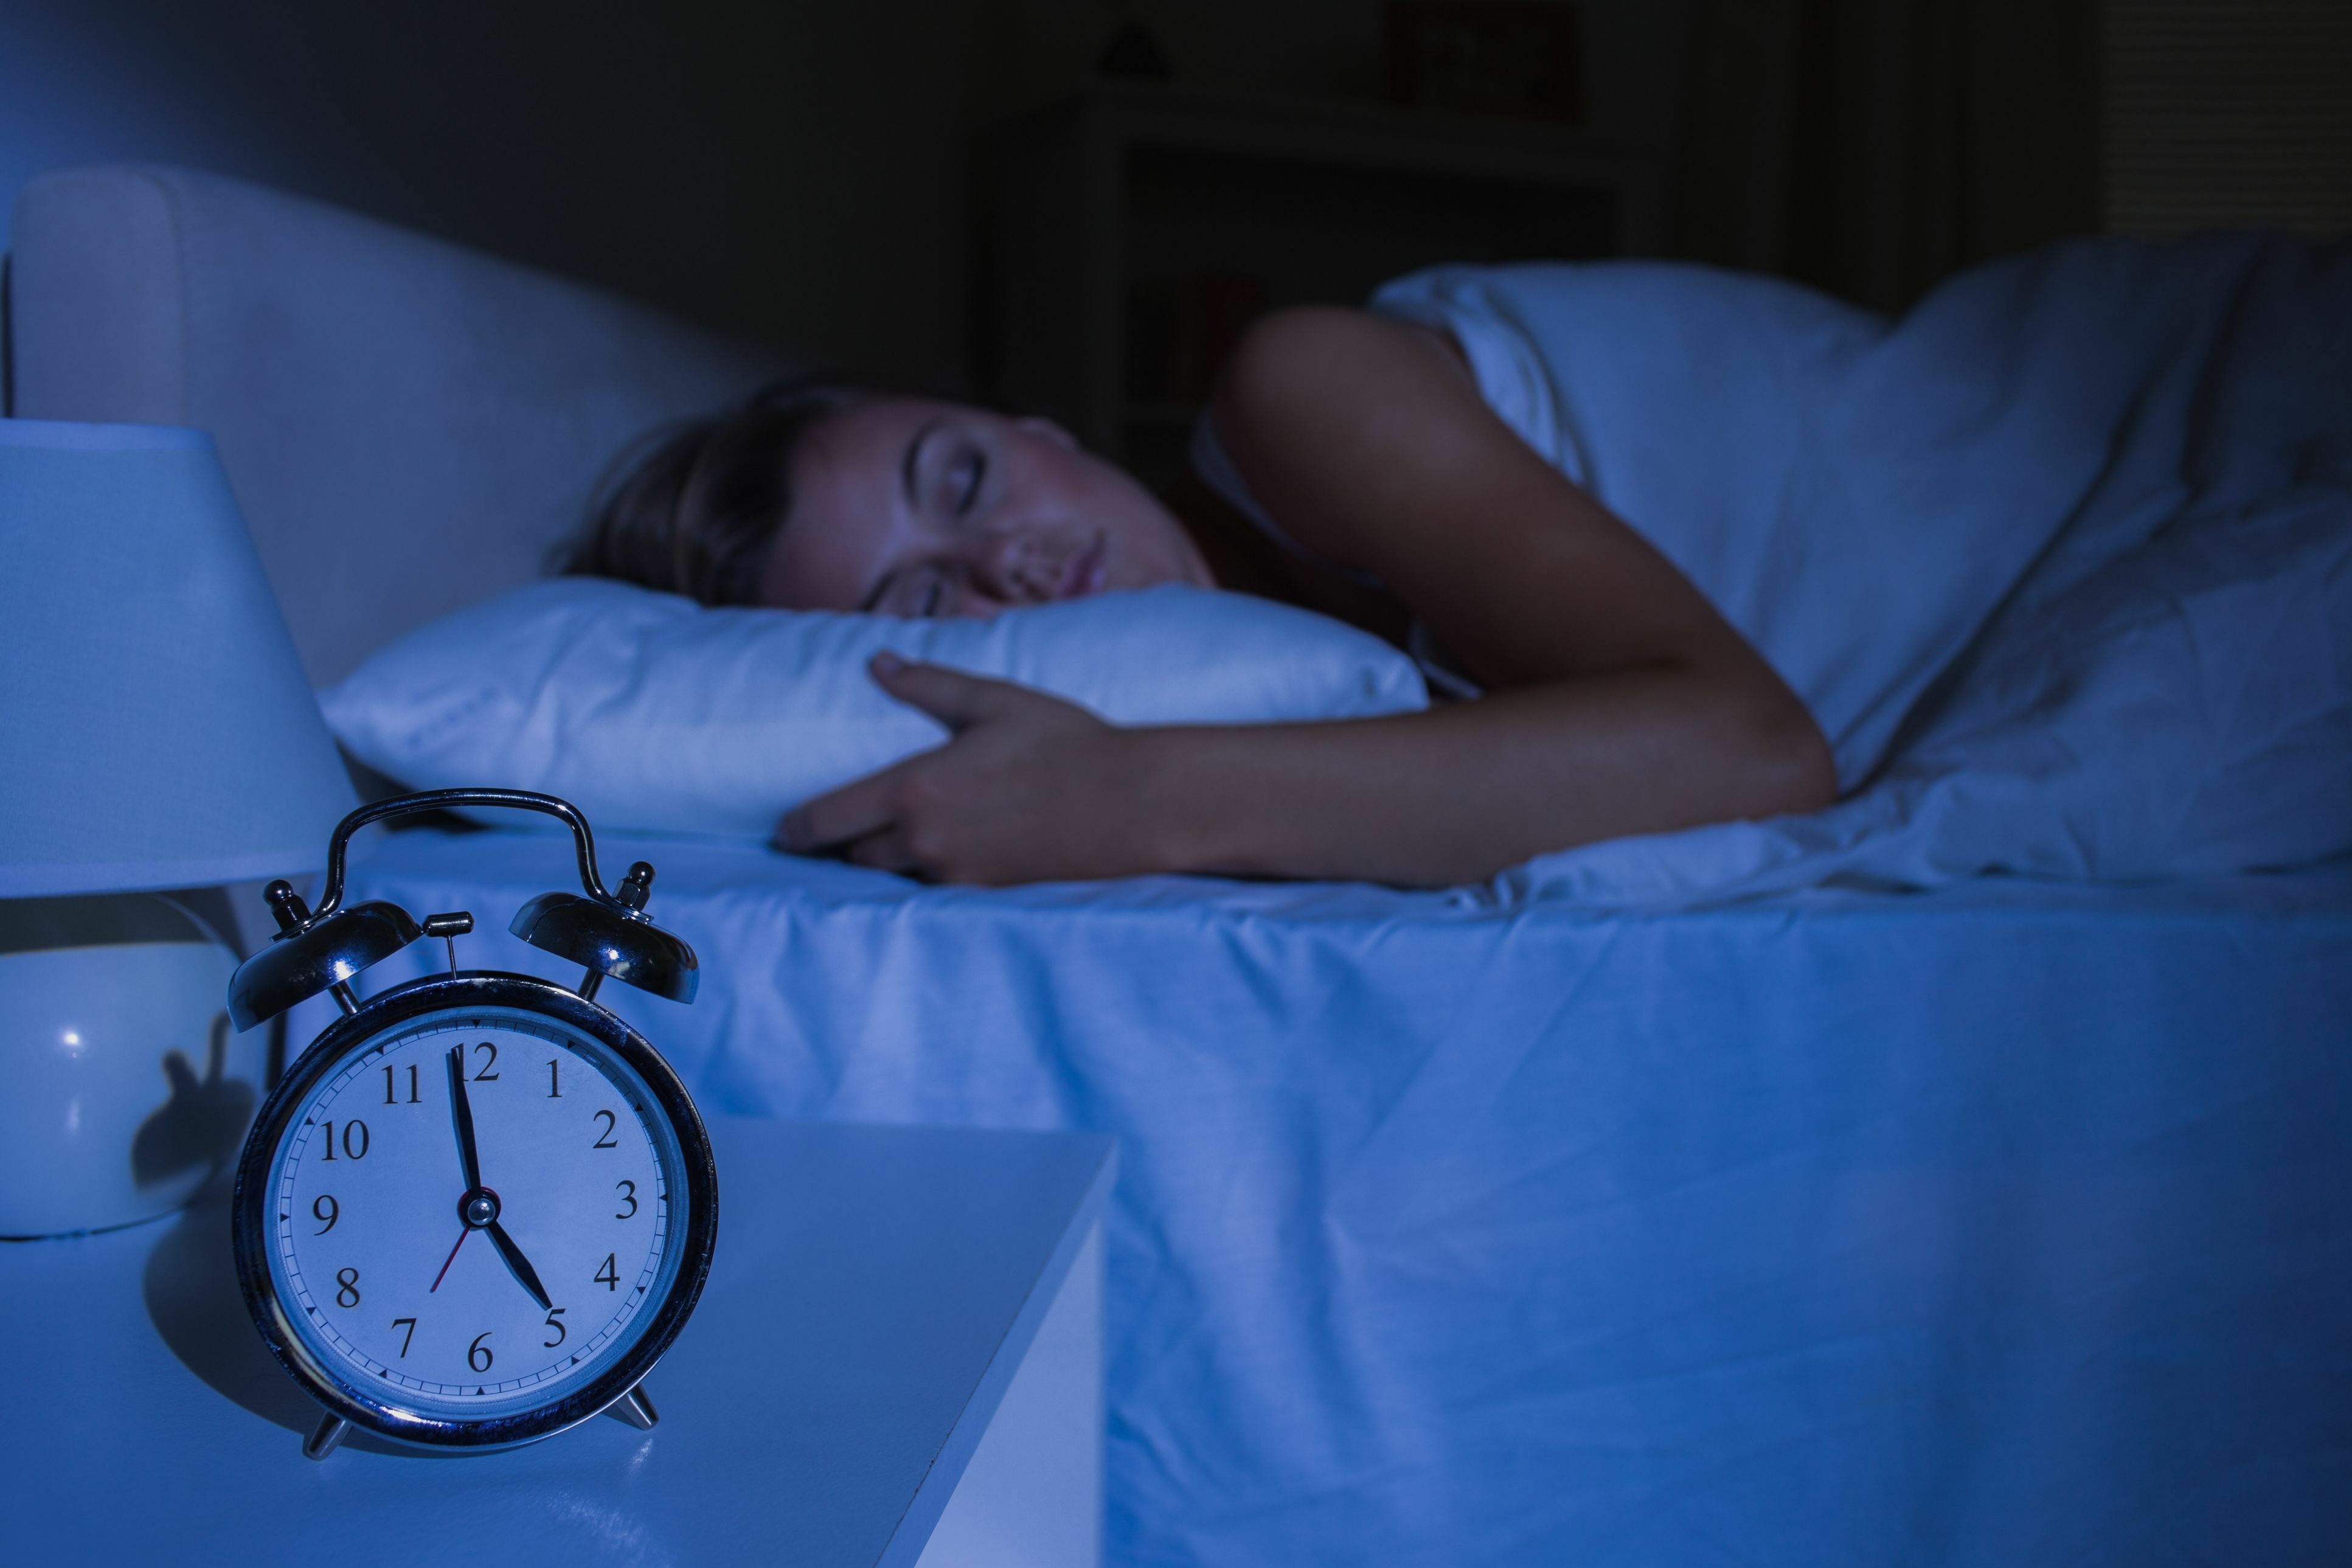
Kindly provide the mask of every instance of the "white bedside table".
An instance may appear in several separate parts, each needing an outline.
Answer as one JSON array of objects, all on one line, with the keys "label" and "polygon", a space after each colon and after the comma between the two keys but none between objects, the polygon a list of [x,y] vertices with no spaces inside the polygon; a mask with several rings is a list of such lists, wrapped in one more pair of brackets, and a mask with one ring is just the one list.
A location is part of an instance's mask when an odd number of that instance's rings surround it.
[{"label": "white bedside table", "polygon": [[1114,1165],[1110,1140],[1092,1136],[786,1123],[719,1118],[709,1123],[719,1161],[721,1221],[716,1263],[699,1308],[647,1384],[662,1419],[649,1433],[602,1417],[544,1443],[462,1460],[373,1451],[360,1436],[319,1464],[299,1452],[317,1411],[263,1351],[237,1295],[219,1189],[182,1215],[89,1237],[0,1244],[0,1364],[14,1409],[0,1445],[0,1557],[15,1563],[585,1565],[589,1563],[1094,1564],[1100,1559],[1102,1215]]}]

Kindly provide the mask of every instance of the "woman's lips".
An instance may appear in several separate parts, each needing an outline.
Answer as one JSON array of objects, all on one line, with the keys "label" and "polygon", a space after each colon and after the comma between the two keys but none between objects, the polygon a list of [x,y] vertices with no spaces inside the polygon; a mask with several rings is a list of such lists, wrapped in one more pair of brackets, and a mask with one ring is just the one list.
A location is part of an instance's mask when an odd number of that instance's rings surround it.
[{"label": "woman's lips", "polygon": [[1064,565],[1054,596],[1061,600],[1090,595],[1102,590],[1105,574],[1105,539],[1099,532],[1087,547],[1073,555]]}]

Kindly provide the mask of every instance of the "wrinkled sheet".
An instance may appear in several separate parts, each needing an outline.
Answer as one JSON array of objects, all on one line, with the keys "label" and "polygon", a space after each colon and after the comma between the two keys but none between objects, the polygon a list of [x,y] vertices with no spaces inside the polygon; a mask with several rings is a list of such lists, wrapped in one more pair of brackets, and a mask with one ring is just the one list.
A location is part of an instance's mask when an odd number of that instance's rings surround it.
[{"label": "wrinkled sheet", "polygon": [[[1359,887],[1164,879],[996,892],[919,889],[887,876],[698,841],[606,841],[608,876],[639,855],[661,868],[650,911],[703,955],[703,992],[690,1008],[604,987],[715,1110],[814,1118],[1106,1130],[1120,1138],[1108,1295],[1108,1560],[1135,1564],[1776,1564],[2341,1563],[2352,1528],[2352,866],[2118,891],[1991,879],[1926,895],[1820,891],[1702,913],[1602,919],[1557,902],[1514,909]],[[540,835],[403,833],[356,866],[357,895],[477,913],[461,963],[576,977],[503,933],[515,906],[571,875],[568,846]],[[439,943],[421,943],[366,976],[363,990],[440,963]]]},{"label": "wrinkled sheet", "polygon": [[1766,654],[1811,672],[1796,679],[1838,746],[1844,800],[1815,816],[1628,839],[1546,857],[1506,875],[1491,890],[1502,901],[1567,896],[1596,909],[1677,909],[1826,884],[1923,888],[1995,871],[2107,882],[2290,866],[2352,850],[2352,249],[2238,234],[2161,246],[2081,242],[1974,269],[1888,324],[1778,283],[1689,268],[1525,268],[1465,272],[1468,302],[1557,349],[1548,391],[1572,441],[1558,460],[1678,558]]}]

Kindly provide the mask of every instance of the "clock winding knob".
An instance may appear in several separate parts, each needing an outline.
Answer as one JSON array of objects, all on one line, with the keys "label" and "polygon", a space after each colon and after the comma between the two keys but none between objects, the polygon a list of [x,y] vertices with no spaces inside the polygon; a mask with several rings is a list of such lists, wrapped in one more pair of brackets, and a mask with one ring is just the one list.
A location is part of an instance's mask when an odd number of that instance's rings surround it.
[{"label": "clock winding knob", "polygon": [[310,919],[310,911],[304,900],[289,881],[278,879],[270,882],[265,889],[264,896],[271,909],[282,934],[298,931]]}]

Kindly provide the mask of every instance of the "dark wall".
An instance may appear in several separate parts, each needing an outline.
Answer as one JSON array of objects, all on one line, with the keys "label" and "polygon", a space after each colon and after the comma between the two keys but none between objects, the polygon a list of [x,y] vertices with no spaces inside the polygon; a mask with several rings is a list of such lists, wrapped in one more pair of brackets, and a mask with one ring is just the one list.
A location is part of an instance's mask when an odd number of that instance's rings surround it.
[{"label": "dark wall", "polygon": [[1969,264],[2099,228],[2099,5],[2094,0],[1801,0],[1797,8],[1785,250],[1777,269],[1883,310],[1906,305],[1936,281]]},{"label": "dark wall", "polygon": [[[205,166],[296,190],[637,295],[701,320],[886,375],[954,385],[970,378],[971,136],[986,121],[1070,91],[1123,16],[1151,25],[1183,82],[1302,96],[1373,98],[1382,85],[1383,0],[410,0],[377,6],[242,0],[0,0],[0,216],[35,172],[72,163],[144,158]],[[1675,175],[1675,250],[1707,260],[1779,269],[1872,304],[1895,306],[1965,262],[2093,226],[2096,211],[2095,0],[1584,0],[1586,91],[1595,134],[1654,148]]]},{"label": "dark wall", "polygon": [[849,6],[814,0],[673,0],[658,6],[616,0],[404,0],[390,5],[270,4],[263,0],[0,0],[0,213],[31,174],[60,164],[130,158],[191,163],[272,184],[625,290],[716,324],[907,376],[953,375],[964,361],[964,143],[970,132],[972,39],[982,12],[955,0],[886,0]]}]

